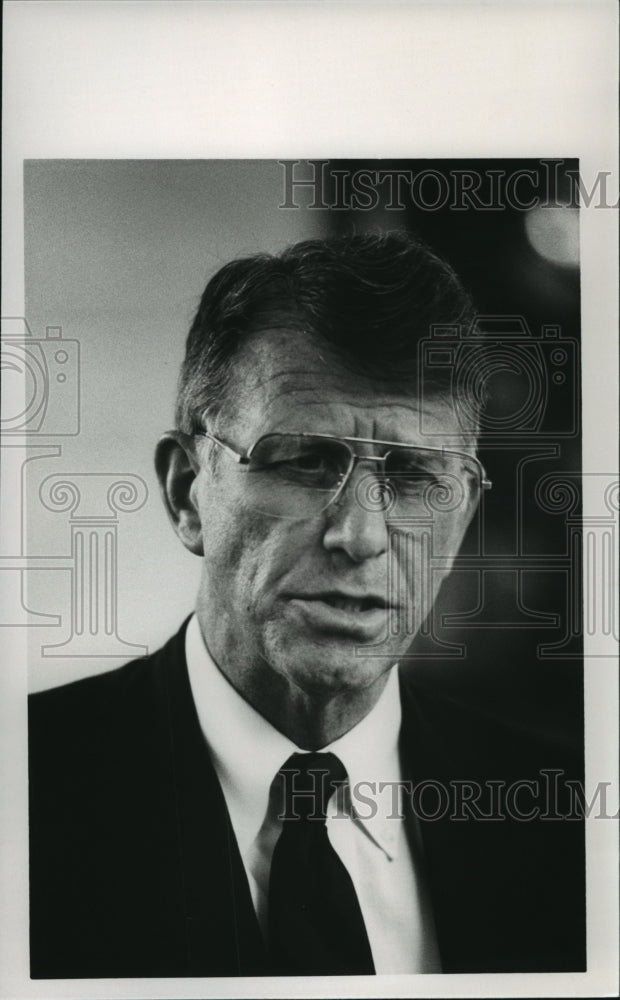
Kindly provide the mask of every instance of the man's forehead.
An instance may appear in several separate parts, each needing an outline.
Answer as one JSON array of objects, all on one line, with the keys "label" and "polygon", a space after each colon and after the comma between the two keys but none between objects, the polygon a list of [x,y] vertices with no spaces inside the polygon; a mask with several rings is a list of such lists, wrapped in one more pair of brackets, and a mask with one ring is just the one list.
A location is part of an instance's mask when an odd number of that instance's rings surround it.
[{"label": "man's forehead", "polygon": [[333,348],[309,331],[296,326],[280,326],[255,332],[246,338],[233,362],[236,368],[251,367],[258,378],[270,378],[307,372],[325,373],[343,365]]},{"label": "man's forehead", "polygon": [[392,376],[366,370],[369,366],[356,365],[354,357],[348,358],[312,334],[296,329],[291,330],[275,329],[252,335],[234,360],[233,369],[246,386],[261,394],[265,399],[285,393],[326,393],[337,397],[338,392],[389,398],[399,397],[406,401],[416,399],[417,381],[415,372],[399,377],[396,373]]},{"label": "man's forehead", "polygon": [[266,433],[272,430],[310,430],[343,435],[381,437],[387,439],[404,440],[413,433],[418,440],[424,426],[429,433],[448,435],[461,444],[463,437],[450,392],[436,393],[420,402],[416,373],[400,378],[375,377],[355,370],[354,363],[350,366],[327,345],[302,331],[276,329],[252,335],[236,359],[229,396],[232,407],[226,407],[229,418],[243,425],[247,433]]}]

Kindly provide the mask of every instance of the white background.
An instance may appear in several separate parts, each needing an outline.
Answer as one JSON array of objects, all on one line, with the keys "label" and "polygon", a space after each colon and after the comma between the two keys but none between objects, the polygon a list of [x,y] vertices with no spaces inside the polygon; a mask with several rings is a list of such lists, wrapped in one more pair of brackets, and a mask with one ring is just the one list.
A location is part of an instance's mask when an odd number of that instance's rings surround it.
[{"label": "white background", "polygon": [[[578,156],[589,187],[598,170],[614,170],[617,162],[617,16],[615,2],[588,2],[392,3],[131,2],[6,3],[5,7],[4,69],[3,316],[24,314],[22,166],[27,158],[182,158],[409,157]],[[29,982],[27,958],[27,842],[25,729],[26,636],[22,629],[4,630],[2,684],[3,834],[0,953],[1,996],[233,996],[241,991],[239,981]],[[363,995],[416,996],[612,995],[616,990],[617,953],[616,824],[592,819],[588,832],[589,868],[590,974],[566,976],[465,976],[375,979],[362,989]],[[611,473],[616,467],[617,415],[616,212],[592,207],[582,212],[584,470]],[[615,778],[617,699],[614,660],[586,661],[587,762],[590,781]],[[246,981],[242,995],[317,995],[317,983]],[[324,986],[324,995],[355,996],[360,985],[340,980]],[[15,495],[15,484],[4,483],[5,503]]]}]

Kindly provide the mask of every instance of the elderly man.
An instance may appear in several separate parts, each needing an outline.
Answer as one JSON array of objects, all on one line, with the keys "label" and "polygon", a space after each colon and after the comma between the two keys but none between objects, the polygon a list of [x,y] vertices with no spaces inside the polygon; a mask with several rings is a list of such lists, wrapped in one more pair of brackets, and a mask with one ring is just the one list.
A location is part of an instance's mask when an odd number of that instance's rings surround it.
[{"label": "elderly man", "polygon": [[459,408],[447,367],[444,381],[425,378],[418,345],[434,323],[467,327],[472,317],[469,300],[448,265],[408,235],[386,234],[301,243],[276,256],[260,255],[226,264],[208,284],[189,334],[177,400],[177,428],[160,440],[155,461],[168,514],[182,543],[202,561],[196,612],[162,651],[113,672],[33,697],[31,716],[31,952],[34,977],[292,975],[562,970],[583,968],[582,825],[525,820],[522,808],[497,813],[484,798],[471,808],[440,807],[449,787],[497,789],[546,769],[579,768],[551,738],[533,741],[500,721],[416,682],[396,668],[431,607],[489,482],[476,454],[475,400]]}]

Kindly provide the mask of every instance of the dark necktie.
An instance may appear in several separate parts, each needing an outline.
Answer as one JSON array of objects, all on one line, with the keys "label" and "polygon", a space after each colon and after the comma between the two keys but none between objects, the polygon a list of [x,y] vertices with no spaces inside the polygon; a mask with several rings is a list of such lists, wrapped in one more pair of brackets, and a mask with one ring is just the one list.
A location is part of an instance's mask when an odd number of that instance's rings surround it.
[{"label": "dark necktie", "polygon": [[292,754],[278,774],[276,781],[282,791],[283,829],[273,852],[269,891],[269,945],[273,973],[284,975],[373,974],[375,970],[367,934],[355,889],[348,872],[329,841],[326,826],[326,805],[333,791],[348,778],[340,759],[330,753]]}]

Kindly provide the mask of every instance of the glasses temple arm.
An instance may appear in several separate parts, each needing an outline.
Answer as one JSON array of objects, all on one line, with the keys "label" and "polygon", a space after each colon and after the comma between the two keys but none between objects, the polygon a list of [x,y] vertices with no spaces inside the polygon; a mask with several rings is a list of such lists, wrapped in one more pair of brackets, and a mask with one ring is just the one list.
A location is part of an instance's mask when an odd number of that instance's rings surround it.
[{"label": "glasses temple arm", "polygon": [[248,464],[249,460],[247,456],[236,451],[228,445],[204,429],[203,431],[199,432],[201,436],[207,438],[227,452],[238,464]]}]

